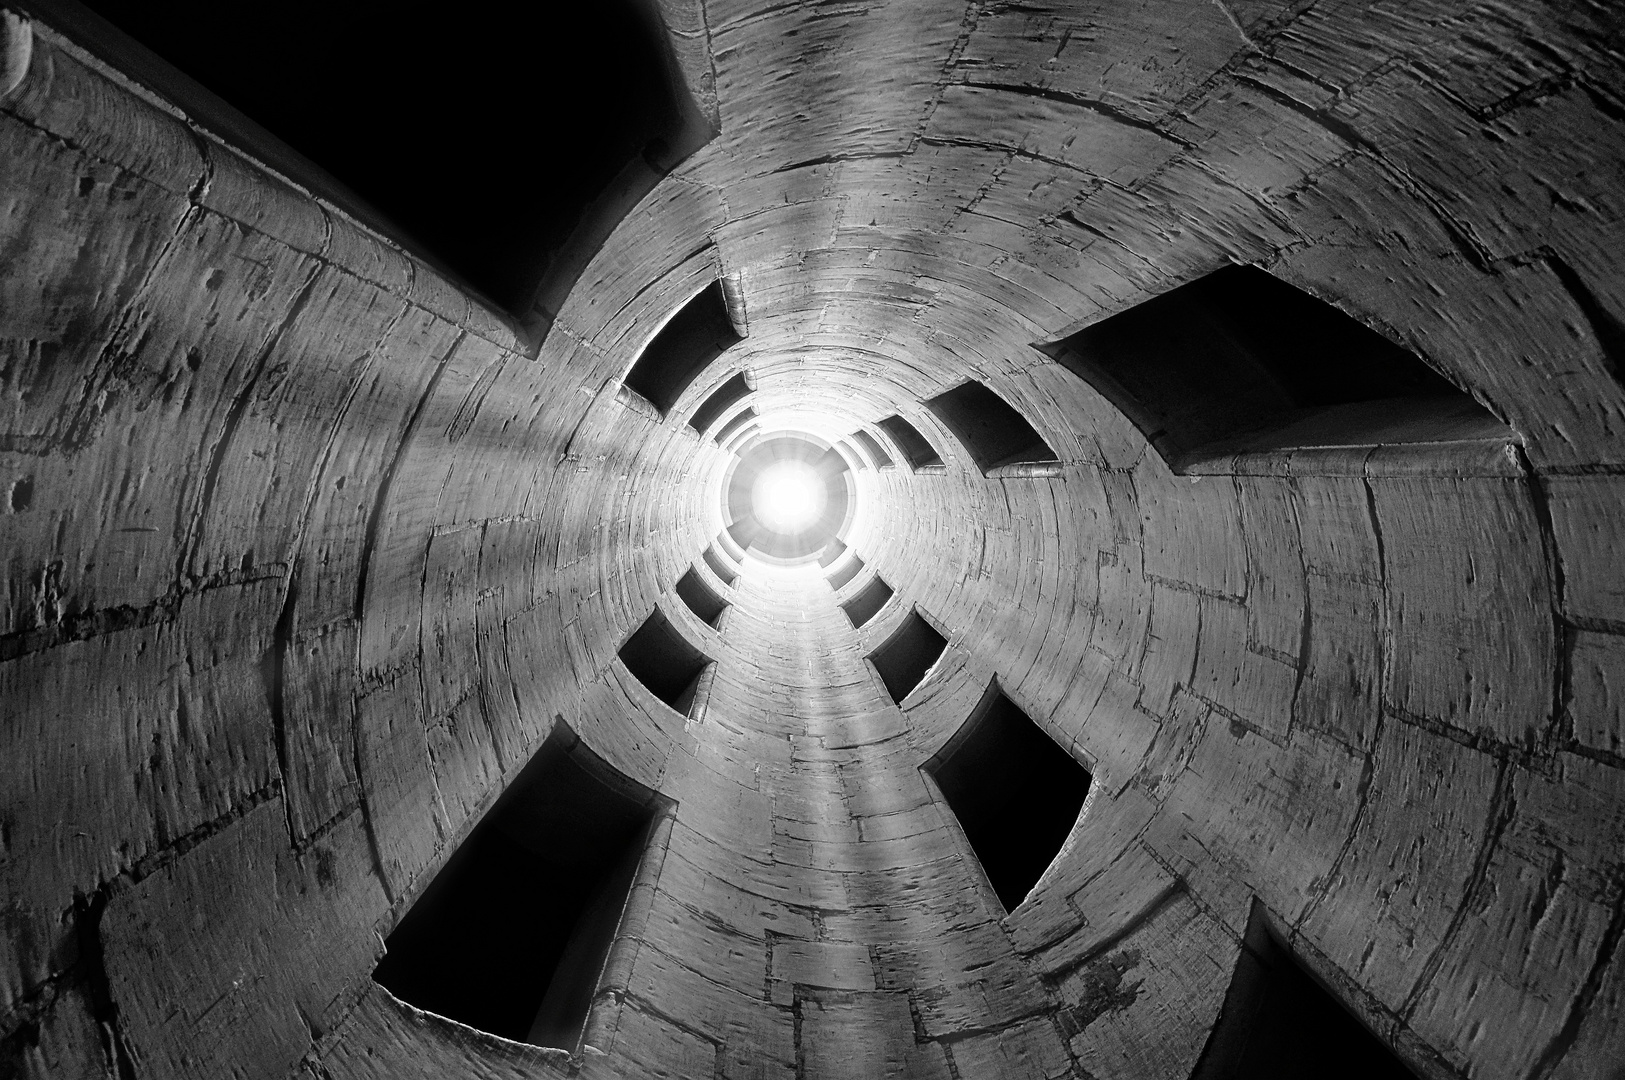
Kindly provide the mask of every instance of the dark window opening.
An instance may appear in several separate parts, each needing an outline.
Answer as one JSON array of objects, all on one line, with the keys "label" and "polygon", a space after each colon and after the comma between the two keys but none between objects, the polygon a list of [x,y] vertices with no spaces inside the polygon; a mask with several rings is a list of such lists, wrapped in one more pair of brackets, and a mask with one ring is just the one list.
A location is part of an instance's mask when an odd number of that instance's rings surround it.
[{"label": "dark window opening", "polygon": [[715,441],[719,446],[725,443],[732,435],[757,416],[755,408],[748,406],[724,424],[715,437]]},{"label": "dark window opening", "polygon": [[916,611],[911,611],[894,633],[868,657],[876,669],[893,700],[900,704],[923,679],[944,652],[948,641]]},{"label": "dark window opening", "polygon": [[1192,1080],[1290,1080],[1311,1075],[1331,1080],[1415,1080],[1415,1075],[1400,1059],[1315,978],[1302,969],[1272,931],[1256,900],[1237,965],[1218,1019],[1192,1075]]},{"label": "dark window opening", "polygon": [[848,549],[848,545],[838,537],[831,540],[826,546],[818,559],[819,567],[826,568],[834,564]]},{"label": "dark window opening", "polygon": [[887,583],[877,575],[856,595],[841,606],[855,629],[861,627],[873,618],[893,595],[893,591]]},{"label": "dark window opening", "polygon": [[1054,463],[1058,461],[1054,452],[1023,415],[981,382],[969,381],[926,402],[927,406],[965,447],[983,474],[1004,466]]},{"label": "dark window opening", "polygon": [[725,562],[714,546],[706,548],[702,556],[705,563],[724,585],[732,585],[737,578],[737,572]]},{"label": "dark window opening", "polygon": [[958,733],[925,767],[937,784],[1007,913],[1019,905],[1051,864],[1075,826],[1091,782],[1090,774],[1001,692],[995,680]]},{"label": "dark window opening", "polygon": [[910,422],[898,415],[893,415],[880,420],[878,424],[891,438],[901,451],[913,470],[918,471],[925,468],[943,465],[942,459],[928,441]]},{"label": "dark window opening", "polygon": [[857,452],[843,440],[836,444],[836,449],[849,459],[858,471],[862,471],[868,468],[868,464],[862,455]]},{"label": "dark window opening", "polygon": [[853,580],[865,565],[861,557],[854,554],[848,563],[829,575],[827,579],[832,589],[838,591]]},{"label": "dark window opening", "polygon": [[725,448],[736,453],[760,431],[759,425],[751,423],[739,432]]},{"label": "dark window opening", "polygon": [[561,723],[425,889],[386,940],[386,954],[374,970],[373,978],[402,1001],[500,1037],[575,1051],[632,885],[659,798],[597,758]]},{"label": "dark window opening", "polygon": [[[514,314],[526,310],[545,272],[576,229],[611,200],[624,210],[698,141],[692,130],[699,113],[683,85],[653,4],[631,0],[575,5],[507,5],[485,0],[457,7],[449,37],[446,8],[421,1],[390,4],[350,2],[212,3],[201,0],[87,0],[87,6],[117,30],[68,6],[39,5],[69,34],[174,100],[202,125],[395,238],[409,241]],[[477,51],[458,46],[462,39],[480,42]]]},{"label": "dark window opening", "polygon": [[718,626],[722,614],[729,604],[707,585],[697,570],[691,567],[677,582],[674,590],[692,612],[704,622],[714,628]]},{"label": "dark window opening", "polygon": [[885,469],[893,466],[893,461],[878,441],[866,431],[860,429],[853,432],[851,437],[860,445],[874,463],[877,469]]},{"label": "dark window opening", "polygon": [[[709,427],[733,405],[750,393],[751,389],[743,373],[738,373],[726,381],[703,402],[690,418],[689,423],[694,430],[703,434]],[[736,416],[735,421],[743,422]]]},{"label": "dark window opening", "polygon": [[678,712],[686,715],[691,708],[700,678],[710,659],[692,646],[657,607],[653,612],[619,649],[619,658],[630,673],[659,699]]},{"label": "dark window opening", "polygon": [[1239,452],[1319,446],[1427,443],[1506,437],[1511,433],[1478,404],[1416,356],[1324,302],[1256,268],[1236,266],[1221,270],[1104,320],[1043,349],[1117,406],[1174,468]]},{"label": "dark window opening", "polygon": [[634,363],[624,379],[625,385],[655,406],[663,415],[669,412],[695,377],[728,348],[742,340],[729,313],[721,281],[713,281],[666,322]]}]

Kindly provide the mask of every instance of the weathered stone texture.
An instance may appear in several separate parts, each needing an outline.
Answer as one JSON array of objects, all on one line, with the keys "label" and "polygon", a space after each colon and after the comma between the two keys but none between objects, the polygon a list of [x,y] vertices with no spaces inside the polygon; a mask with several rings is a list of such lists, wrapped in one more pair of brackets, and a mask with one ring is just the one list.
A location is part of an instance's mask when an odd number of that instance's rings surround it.
[{"label": "weathered stone texture", "polygon": [[[627,211],[535,341],[396,245],[259,166],[38,22],[19,82],[0,94],[0,864],[0,1072],[10,1075],[433,1077],[1186,1077],[1212,1028],[1254,904],[1426,1076],[1547,1080],[1613,1075],[1625,1026],[1625,673],[1625,396],[1620,29],[1604,5],[950,4],[938,0],[770,5],[661,3],[682,79],[719,132]],[[638,881],[579,1056],[507,1043],[397,1003],[369,979],[382,939],[561,718],[595,755],[673,803]],[[1505,438],[1240,454],[1218,476],[1176,474],[1097,390],[1035,347],[1236,260],[1259,264],[1417,353],[1507,425]],[[867,568],[837,593],[816,573],[706,580],[731,604],[718,629],[701,624],[671,590],[718,534],[728,453],[685,423],[703,397],[743,368],[766,420],[838,440],[895,412],[918,424],[944,469],[863,468],[849,544]],[[1067,845],[1026,902],[1007,914],[922,766],[960,727],[992,681],[1095,776]],[[620,378],[666,319],[722,271],[741,274],[751,330],[662,417],[620,392]],[[1056,476],[987,478],[920,402],[970,378],[1015,403],[1062,459]],[[615,656],[656,606],[714,663],[688,716],[661,703]],[[951,644],[899,708],[864,659],[916,607]],[[878,573],[897,595],[857,631],[837,607]]]}]

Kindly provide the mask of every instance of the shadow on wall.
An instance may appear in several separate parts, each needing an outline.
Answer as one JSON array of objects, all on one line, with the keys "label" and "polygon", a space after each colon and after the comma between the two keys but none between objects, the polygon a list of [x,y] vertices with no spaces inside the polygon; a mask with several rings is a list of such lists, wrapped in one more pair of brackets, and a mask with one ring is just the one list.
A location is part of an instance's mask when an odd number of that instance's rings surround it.
[{"label": "shadow on wall", "polygon": [[479,0],[449,9],[422,1],[329,3],[301,0],[269,5],[121,0],[31,0],[26,7],[120,69],[133,74],[211,131],[469,284],[538,333],[548,325],[572,282],[616,222],[674,166],[714,135],[715,121],[693,97],[652,0],[605,0],[579,5],[511,5]]}]

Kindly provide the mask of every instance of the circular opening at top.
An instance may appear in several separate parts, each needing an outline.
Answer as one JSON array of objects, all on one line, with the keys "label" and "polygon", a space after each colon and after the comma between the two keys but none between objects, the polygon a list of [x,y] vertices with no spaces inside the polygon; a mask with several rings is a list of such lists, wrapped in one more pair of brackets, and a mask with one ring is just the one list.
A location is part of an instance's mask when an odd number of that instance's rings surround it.
[{"label": "circular opening at top", "polygon": [[835,447],[813,435],[797,431],[780,431],[750,439],[739,450],[722,483],[723,520],[732,543],[761,563],[784,567],[817,557],[845,529],[855,511],[853,499],[855,491],[847,461]]},{"label": "circular opening at top", "polygon": [[826,486],[813,468],[799,460],[785,460],[764,468],[753,485],[751,499],[753,511],[763,526],[776,532],[788,534],[798,533],[817,522],[823,512],[826,499]]}]

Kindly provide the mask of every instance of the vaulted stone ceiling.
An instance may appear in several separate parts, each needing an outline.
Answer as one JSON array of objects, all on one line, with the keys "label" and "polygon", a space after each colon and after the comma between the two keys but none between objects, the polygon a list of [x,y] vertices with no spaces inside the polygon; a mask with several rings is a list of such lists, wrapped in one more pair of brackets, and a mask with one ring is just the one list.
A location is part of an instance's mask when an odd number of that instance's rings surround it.
[{"label": "vaulted stone ceiling", "polygon": [[[664,5],[672,53],[710,138],[659,177],[532,306],[503,311],[239,145],[44,21],[7,14],[0,84],[0,393],[0,532],[6,557],[0,717],[0,1071],[28,1076],[256,1076],[1189,1077],[1210,1037],[1254,919],[1422,1077],[1618,1077],[1625,1021],[1625,567],[1618,555],[1625,502],[1625,74],[1619,12],[1606,4],[1136,4],[849,3]],[[663,806],[576,1056],[485,1036],[399,1002],[370,978],[388,934],[550,733],[563,732]],[[1039,348],[1234,262],[1259,266],[1417,354],[1506,427],[1501,437],[1256,451],[1177,471],[1098,388]],[[700,557],[726,523],[719,494],[732,454],[684,422],[707,394],[744,369],[763,430],[801,429],[828,443],[897,413],[927,436],[944,468],[851,471],[863,514],[845,538],[865,570],[836,591],[815,567],[718,579]],[[1094,776],[1069,843],[1024,904],[1005,912],[922,771],[994,684]],[[749,333],[702,372],[664,416],[622,389],[621,378],[667,319],[720,275],[737,285]],[[985,474],[924,401],[972,378],[1029,419],[1061,463],[1036,475]],[[685,714],[630,678],[616,651],[657,607],[713,665]],[[917,609],[949,642],[925,682],[896,704],[864,659]],[[707,626],[672,591],[692,566],[731,606]],[[896,595],[858,629],[836,607],[879,574]]]}]

